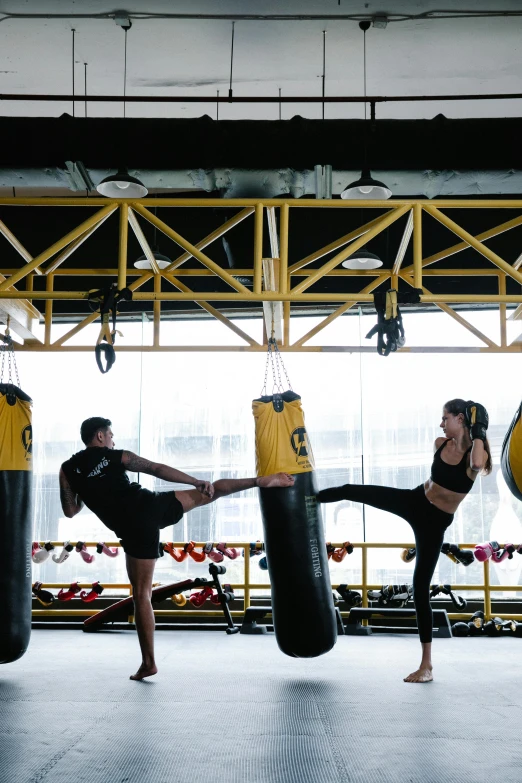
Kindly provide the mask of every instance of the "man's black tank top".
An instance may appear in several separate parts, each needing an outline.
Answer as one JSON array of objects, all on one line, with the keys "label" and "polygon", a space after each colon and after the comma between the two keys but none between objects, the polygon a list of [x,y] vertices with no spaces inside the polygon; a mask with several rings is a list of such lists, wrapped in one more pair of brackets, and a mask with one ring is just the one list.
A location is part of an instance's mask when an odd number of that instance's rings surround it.
[{"label": "man's black tank top", "polygon": [[441,445],[434,455],[431,471],[431,480],[443,488],[459,493],[467,494],[473,486],[474,482],[467,474],[467,455],[471,451],[471,447],[467,450],[458,464],[454,465],[449,464],[443,461],[441,457],[441,452],[449,441],[447,438]]},{"label": "man's black tank top", "polygon": [[116,532],[130,515],[134,518],[145,511],[154,494],[137,483],[130,481],[122,461],[122,450],[115,450],[104,447],[88,447],[74,455],[61,466],[72,489],[92,512],[105,524]]}]

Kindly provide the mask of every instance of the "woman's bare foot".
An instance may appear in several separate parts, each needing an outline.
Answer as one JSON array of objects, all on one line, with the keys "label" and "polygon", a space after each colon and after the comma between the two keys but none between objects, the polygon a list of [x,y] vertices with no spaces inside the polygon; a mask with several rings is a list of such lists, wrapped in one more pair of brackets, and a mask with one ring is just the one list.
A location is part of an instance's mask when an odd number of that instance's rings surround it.
[{"label": "woman's bare foot", "polygon": [[433,675],[431,667],[427,668],[422,668],[422,667],[417,670],[404,678],[404,682],[424,683],[433,681]]},{"label": "woman's bare foot", "polygon": [[257,487],[264,488],[289,487],[294,485],[294,478],[290,474],[281,472],[262,477],[256,478],[256,483]]},{"label": "woman's bare foot", "polygon": [[137,681],[142,680],[147,677],[152,676],[156,674],[158,670],[156,665],[146,666],[142,664],[134,675],[131,675],[129,679]]}]

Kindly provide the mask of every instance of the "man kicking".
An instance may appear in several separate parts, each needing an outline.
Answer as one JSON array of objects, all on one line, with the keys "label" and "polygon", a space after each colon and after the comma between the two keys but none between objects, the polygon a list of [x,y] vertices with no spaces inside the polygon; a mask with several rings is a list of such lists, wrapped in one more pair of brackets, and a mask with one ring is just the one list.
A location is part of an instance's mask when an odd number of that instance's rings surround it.
[{"label": "man kicking", "polygon": [[[139,680],[158,673],[154,657],[154,615],[151,602],[153,572],[156,560],[160,555],[160,529],[179,522],[185,513],[230,494],[256,487],[291,487],[294,483],[294,478],[285,472],[259,478],[233,479],[219,479],[214,484],[195,478],[164,464],[152,462],[126,450],[116,450],[110,419],[95,417],[84,420],[81,426],[81,438],[86,447],[61,465],[59,476],[61,504],[66,517],[71,518],[80,512],[84,504],[119,538],[126,555],[127,572],[133,591],[135,623],[142,655],[142,665],[129,679]],[[180,491],[152,492],[129,480],[126,470],[152,475],[166,481],[192,485],[195,489]]]}]

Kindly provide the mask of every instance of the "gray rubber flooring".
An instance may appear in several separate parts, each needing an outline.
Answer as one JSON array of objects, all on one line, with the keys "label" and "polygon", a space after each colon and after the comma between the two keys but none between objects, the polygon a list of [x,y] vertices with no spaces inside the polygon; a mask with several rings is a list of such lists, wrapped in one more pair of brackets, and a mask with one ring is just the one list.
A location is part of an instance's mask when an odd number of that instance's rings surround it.
[{"label": "gray rubber flooring", "polygon": [[415,636],[340,637],[333,652],[313,660],[291,660],[280,653],[272,636],[226,636],[223,632],[169,631],[156,633],[158,676],[138,684],[127,679],[139,663],[137,639],[132,631],[86,635],[76,630],[33,630],[30,649],[20,661],[0,667],[0,783],[260,783],[458,783],[465,781],[522,782],[522,639],[443,639],[435,641],[435,683],[424,685],[403,684],[402,677],[417,667],[420,646]]}]

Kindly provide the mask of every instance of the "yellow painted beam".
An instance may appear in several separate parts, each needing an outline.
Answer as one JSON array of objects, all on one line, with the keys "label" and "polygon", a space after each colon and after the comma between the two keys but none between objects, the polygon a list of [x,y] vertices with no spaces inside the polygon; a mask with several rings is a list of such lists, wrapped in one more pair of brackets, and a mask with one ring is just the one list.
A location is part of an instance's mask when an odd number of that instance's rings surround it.
[{"label": "yellow painted beam", "polygon": [[[256,198],[231,199],[205,198],[148,198],[139,200],[133,199],[112,199],[93,197],[1,197],[0,205],[19,206],[96,206],[117,205],[124,203],[163,207],[205,207],[218,208],[255,206],[260,200]],[[305,207],[347,209],[386,209],[406,205],[410,207],[417,202],[423,206],[433,204],[442,209],[504,209],[509,208],[522,209],[522,199],[484,199],[478,200],[438,199],[353,200],[304,198],[296,199],[289,198],[284,201],[292,207]],[[263,205],[277,207],[281,205],[281,199],[261,199]]]},{"label": "yellow painted beam", "polygon": [[[253,207],[247,207],[228,220],[195,245],[198,250],[202,250],[217,239],[221,237],[230,230],[248,217],[255,211]],[[190,252],[185,252],[172,262],[172,264],[165,268],[166,273],[178,268],[183,263],[193,257]],[[210,273],[209,270],[199,270],[204,271]]]},{"label": "yellow painted beam", "polygon": [[57,258],[50,262],[44,270],[45,274],[50,274],[55,272],[86,240],[89,237],[99,228],[112,213],[108,213],[104,218],[96,223],[92,226],[66,248]]},{"label": "yellow painted beam", "polygon": [[[503,273],[499,269],[491,267],[478,267],[474,268],[451,268],[423,269],[423,276],[497,276]],[[57,269],[54,276],[84,276],[117,276],[117,268],[100,267],[100,268],[73,268]],[[336,268],[327,273],[327,277],[378,277],[381,273],[378,269],[370,270],[353,270],[342,268]],[[209,269],[197,269],[185,267],[176,269],[176,277],[216,277]],[[254,272],[253,268],[236,268],[233,275],[253,277]],[[316,270],[310,269],[303,269],[291,274],[295,277],[309,277]],[[127,276],[140,277],[144,276],[142,271],[128,266]],[[3,275],[7,277],[13,274],[18,268],[6,268],[0,270]],[[401,274],[412,274],[413,266],[401,269]],[[147,273],[147,280],[152,278],[152,273]],[[161,275],[169,270],[161,270]],[[30,279],[30,275],[25,279]]]},{"label": "yellow painted beam", "polygon": [[416,204],[413,208],[413,256],[414,260],[413,267],[414,287],[420,289],[422,286],[422,208],[420,204]]},{"label": "yellow painted beam", "polygon": [[425,209],[429,214],[452,231],[490,261],[496,266],[522,285],[522,273],[515,269],[503,259],[491,250],[481,242],[438,209],[432,206],[426,206]]},{"label": "yellow painted beam", "polygon": [[[22,257],[28,263],[34,259],[31,255],[17,238],[10,230],[1,219],[0,221],[0,232],[9,242]],[[42,275],[42,270],[37,266],[34,271],[37,275]]]},{"label": "yellow painted beam", "polygon": [[250,290],[237,281],[234,277],[204,254],[173,229],[154,215],[149,210],[137,203],[135,203],[134,209],[185,250],[190,253],[205,266],[213,271],[216,275],[229,284],[232,288],[241,293],[250,293]]},{"label": "yellow painted beam", "polygon": [[[373,297],[369,295],[346,293],[296,293],[292,291],[285,294],[275,291],[264,291],[260,294],[249,293],[248,297],[239,293],[210,291],[206,292],[194,292],[188,293],[164,292],[160,294],[139,291],[133,295],[134,301],[153,301],[157,299],[164,301],[195,301],[196,296],[198,302],[203,301],[258,302],[268,301],[313,302],[342,302],[373,301]],[[438,294],[421,296],[421,302],[468,303],[483,303],[498,304],[503,302],[519,305],[522,301],[522,295],[518,294],[499,295],[495,294]],[[31,293],[31,298],[39,300],[53,299],[68,300],[85,300],[89,293],[85,291],[36,291]],[[13,291],[7,290],[0,293],[0,300],[13,300],[26,299],[27,293],[23,291]]]},{"label": "yellow painted beam", "polygon": [[[228,328],[251,345],[260,345],[252,337],[242,330],[225,316],[218,310],[205,302],[194,300],[198,305],[222,323]],[[190,290],[174,276],[170,274],[165,274],[165,278],[173,285],[181,291],[186,292]],[[192,292],[195,297],[195,292]]]},{"label": "yellow painted beam", "polygon": [[[293,344],[292,347],[296,348],[301,346],[308,341],[327,326],[358,303],[350,302],[343,305],[337,309]],[[389,278],[389,274],[382,274],[378,279],[372,282],[359,293],[366,294],[371,292],[387,279]]]},{"label": "yellow painted beam", "polygon": [[263,272],[262,268],[263,246],[263,205],[259,203],[255,205],[254,249],[254,259],[253,282],[253,293],[260,294],[262,290],[262,278]]},{"label": "yellow painted beam", "polygon": [[368,242],[409,211],[409,206],[403,206],[389,212],[384,216],[367,232],[362,236],[355,240],[346,248],[340,252],[329,261],[317,270],[307,279],[292,288],[293,295],[300,294],[320,279],[327,273],[362,247]]},{"label": "yellow painted beam", "polygon": [[113,204],[109,204],[87,219],[79,226],[71,231],[37,256],[23,268],[19,270],[7,280],[0,283],[0,292],[6,291],[10,286],[15,284],[32,272],[39,266],[76,239],[106,216],[114,211],[118,207]]},{"label": "yellow painted beam", "polygon": [[[344,246],[353,240],[358,238],[379,223],[383,215],[373,219],[362,226],[355,229],[342,237],[319,249],[313,253],[290,266],[288,271],[292,274],[295,274],[304,267],[316,260]],[[348,272],[352,270],[342,270]]]},{"label": "yellow painted beam", "polygon": [[[426,258],[422,262],[423,268],[451,256],[468,248],[470,243],[463,241],[441,251]],[[496,236],[518,226],[522,225],[522,216],[518,217],[487,230],[475,236],[477,240],[482,241]],[[413,272],[413,265],[403,268],[403,272],[408,273]],[[519,268],[514,264],[514,268]],[[436,205],[440,206],[436,201]]]}]

